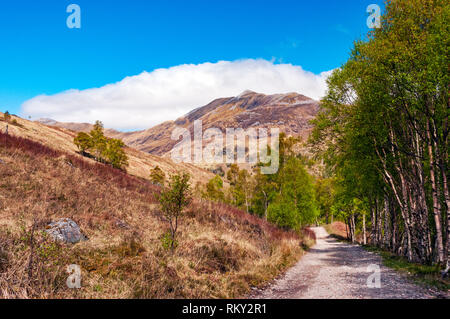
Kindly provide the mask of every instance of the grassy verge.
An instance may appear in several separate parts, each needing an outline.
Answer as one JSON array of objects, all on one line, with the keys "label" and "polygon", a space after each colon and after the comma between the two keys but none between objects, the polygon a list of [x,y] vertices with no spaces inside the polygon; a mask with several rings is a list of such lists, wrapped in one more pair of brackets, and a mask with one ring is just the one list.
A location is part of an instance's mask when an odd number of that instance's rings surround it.
[{"label": "grassy verge", "polygon": [[441,268],[437,265],[432,265],[434,266],[419,264],[410,262],[404,257],[396,255],[388,251],[372,246],[363,246],[367,251],[374,252],[380,255],[385,266],[410,276],[413,281],[424,286],[432,287],[442,291],[450,291],[450,281],[447,279],[442,279],[440,272]]}]

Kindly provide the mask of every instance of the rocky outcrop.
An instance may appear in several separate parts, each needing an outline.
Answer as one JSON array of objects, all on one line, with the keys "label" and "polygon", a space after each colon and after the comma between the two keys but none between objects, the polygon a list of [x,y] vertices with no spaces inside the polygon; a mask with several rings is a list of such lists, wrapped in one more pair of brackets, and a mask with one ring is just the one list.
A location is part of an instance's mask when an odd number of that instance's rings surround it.
[{"label": "rocky outcrop", "polygon": [[50,235],[54,240],[61,242],[74,244],[88,239],[81,231],[79,226],[72,220],[68,218],[64,218],[54,222],[50,223],[46,228],[46,233]]}]

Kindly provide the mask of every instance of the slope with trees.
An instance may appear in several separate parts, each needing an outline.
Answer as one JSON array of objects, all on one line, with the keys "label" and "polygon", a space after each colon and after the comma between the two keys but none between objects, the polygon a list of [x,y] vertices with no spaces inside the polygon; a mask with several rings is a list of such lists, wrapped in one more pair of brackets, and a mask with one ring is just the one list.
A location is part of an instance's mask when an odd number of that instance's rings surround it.
[{"label": "slope with trees", "polygon": [[256,215],[280,227],[287,229],[299,230],[311,224],[315,223],[319,214],[318,204],[316,200],[315,180],[308,172],[301,156],[294,152],[293,148],[300,141],[296,138],[288,137],[283,132],[280,136],[280,165],[278,173],[266,175],[261,173],[261,163],[251,170],[241,169],[235,164],[230,165],[225,178],[230,186],[225,189],[222,178],[217,175],[209,181],[203,194],[206,199],[227,203],[245,210],[247,213]]},{"label": "slope with trees", "polygon": [[124,149],[125,145],[122,140],[118,139],[108,138],[104,135],[104,131],[103,124],[99,121],[97,121],[90,133],[80,132],[74,139],[74,143],[77,147],[82,155],[87,156],[89,155],[94,157],[96,161],[103,163],[108,163],[115,168],[120,169],[124,169],[128,164],[128,159]]}]

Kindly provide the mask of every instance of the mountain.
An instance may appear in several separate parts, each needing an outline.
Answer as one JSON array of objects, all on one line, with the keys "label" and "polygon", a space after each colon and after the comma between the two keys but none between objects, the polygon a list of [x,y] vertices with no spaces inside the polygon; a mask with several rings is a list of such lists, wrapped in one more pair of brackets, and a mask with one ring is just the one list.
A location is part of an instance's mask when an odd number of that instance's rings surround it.
[{"label": "mountain", "polygon": [[[66,129],[77,132],[88,132],[92,130],[94,126],[93,124],[87,123],[64,122],[59,122],[52,119],[44,118],[42,118],[35,121],[48,126],[52,126]],[[113,136],[121,133],[117,131],[112,129],[105,129],[105,133],[109,136]]]},{"label": "mountain", "polygon": [[309,133],[311,128],[309,121],[314,118],[318,111],[319,103],[305,96],[295,93],[269,95],[261,94],[250,91],[246,91],[235,97],[219,98],[204,106],[198,108],[175,121],[168,121],[144,131],[118,134],[118,137],[122,138],[126,144],[135,148],[152,154],[165,155],[169,152],[177,142],[171,139],[171,133],[177,127],[187,128],[193,135],[193,122],[201,119],[204,130],[212,127],[219,128],[224,134],[226,128],[238,128],[247,129],[251,127],[256,128],[265,128],[278,127],[283,132],[289,135],[306,137]]},{"label": "mountain", "polygon": [[[187,128],[193,134],[193,121],[202,120],[203,130],[214,127],[219,128],[224,134],[226,128],[268,128],[277,127],[288,135],[304,137],[308,136],[312,127],[308,122],[316,116],[319,109],[319,103],[313,99],[297,93],[267,95],[249,91],[245,91],[239,95],[234,97],[219,98],[204,106],[197,108],[174,121],[168,121],[143,131],[129,132],[124,133],[107,129],[106,134],[115,138],[120,138],[129,146],[139,150],[156,155],[163,156],[168,154],[177,142],[171,139],[171,133],[177,127]],[[79,131],[85,131],[91,128],[90,124],[61,123],[54,121],[44,120],[51,125]]]}]

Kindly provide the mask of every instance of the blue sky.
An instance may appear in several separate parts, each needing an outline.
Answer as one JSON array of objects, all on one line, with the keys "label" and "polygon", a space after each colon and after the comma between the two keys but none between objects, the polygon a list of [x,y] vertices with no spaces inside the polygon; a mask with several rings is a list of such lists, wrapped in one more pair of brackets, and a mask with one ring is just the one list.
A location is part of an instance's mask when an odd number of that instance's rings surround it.
[{"label": "blue sky", "polygon": [[[0,7],[0,38],[1,42],[0,59],[0,110],[19,114],[23,102],[40,94],[52,95],[70,89],[81,90],[100,87],[146,71],[180,65],[244,59],[259,59],[297,65],[316,74],[333,69],[344,63],[354,40],[365,36],[368,30],[366,23],[367,16],[366,9],[370,3],[382,5],[382,0],[355,0],[305,1],[299,0],[257,1],[251,0],[201,1],[87,0],[42,0],[38,1],[16,0],[1,2]],[[70,3],[77,3],[81,8],[82,28],[77,30],[66,28],[66,8]]]}]

